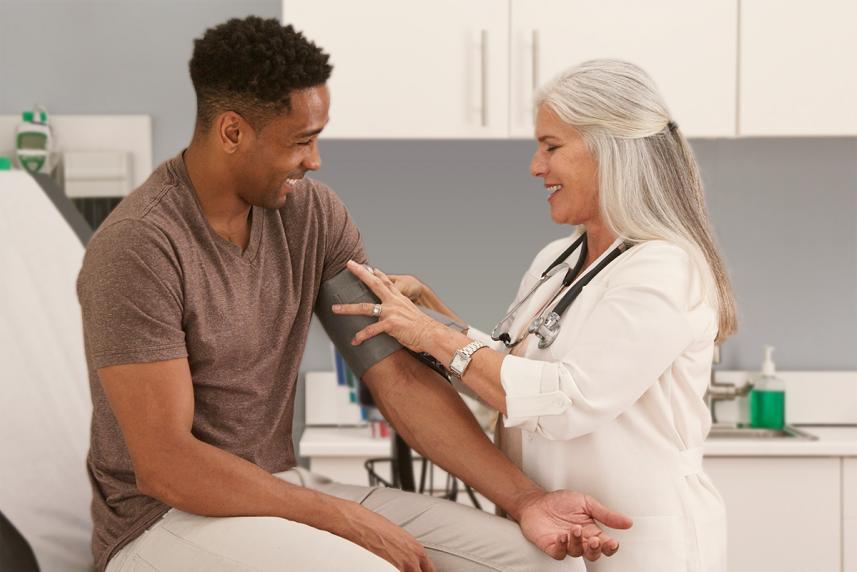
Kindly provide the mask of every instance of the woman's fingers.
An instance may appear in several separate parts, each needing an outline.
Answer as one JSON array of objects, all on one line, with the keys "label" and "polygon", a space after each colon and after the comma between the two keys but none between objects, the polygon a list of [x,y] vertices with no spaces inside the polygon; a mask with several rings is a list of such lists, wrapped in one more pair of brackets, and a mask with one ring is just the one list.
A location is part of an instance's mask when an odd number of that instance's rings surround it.
[{"label": "woman's fingers", "polygon": [[[342,304],[334,304],[332,308],[333,314],[348,315],[358,315],[376,317],[378,321],[358,332],[352,340],[352,345],[358,345],[382,332],[388,334],[412,351],[424,351],[423,346],[428,339],[426,332],[432,327],[441,326],[420,312],[413,303],[397,289],[385,274],[377,270],[371,271],[349,260],[347,269],[367,285],[381,300],[381,304],[364,303]],[[379,315],[376,310],[379,306],[381,310]]]},{"label": "woman's fingers", "polygon": [[416,277],[409,275],[388,275],[388,277],[398,291],[410,300],[415,302],[422,296],[422,284]]},{"label": "woman's fingers", "polygon": [[404,290],[394,279],[387,275],[379,269],[375,267],[374,272],[375,276],[389,289],[391,293],[400,295],[413,302],[416,297],[413,292],[406,292],[407,286],[406,284]]},{"label": "woman's fingers", "polygon": [[357,332],[352,340],[352,345],[359,345],[363,342],[377,335],[386,331],[386,326],[381,322],[376,322]]},{"label": "woman's fingers", "polygon": [[375,304],[369,303],[356,303],[354,304],[341,304],[333,305],[332,308],[333,312],[337,314],[350,315],[359,315],[372,316],[374,312],[374,308]]},{"label": "woman's fingers", "polygon": [[364,265],[359,264],[352,260],[347,261],[347,269],[368,286],[373,293],[383,301],[387,300],[392,293],[390,288],[383,283],[374,273],[369,271]]},{"label": "woman's fingers", "polygon": [[375,267],[374,272],[375,276],[378,277],[381,282],[391,290],[396,290],[395,284],[393,282],[388,276],[379,269]]}]

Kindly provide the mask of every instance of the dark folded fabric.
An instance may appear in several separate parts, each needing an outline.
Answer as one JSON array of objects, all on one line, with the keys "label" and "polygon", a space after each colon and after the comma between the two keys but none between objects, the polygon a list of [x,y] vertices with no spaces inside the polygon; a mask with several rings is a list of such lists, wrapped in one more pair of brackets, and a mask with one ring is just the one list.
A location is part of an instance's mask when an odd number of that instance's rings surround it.
[{"label": "dark folded fabric", "polygon": [[32,549],[27,541],[7,518],[0,511],[0,570],[4,571],[27,572],[40,572]]}]

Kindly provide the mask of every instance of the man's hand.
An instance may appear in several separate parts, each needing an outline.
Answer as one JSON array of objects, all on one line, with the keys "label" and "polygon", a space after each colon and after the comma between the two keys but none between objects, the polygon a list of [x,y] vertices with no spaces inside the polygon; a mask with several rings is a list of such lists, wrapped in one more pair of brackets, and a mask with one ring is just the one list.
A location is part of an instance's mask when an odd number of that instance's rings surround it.
[{"label": "man's hand", "polygon": [[601,554],[611,556],[619,549],[619,542],[607,535],[595,522],[600,522],[611,528],[626,529],[632,526],[632,520],[628,517],[608,509],[592,497],[573,491],[561,490],[549,493],[537,493],[526,502],[520,512],[519,524],[524,535],[546,553],[557,560],[561,560],[567,555],[578,557],[583,556],[589,560],[597,560]]},{"label": "man's hand", "polygon": [[377,555],[394,565],[396,569],[405,572],[436,572],[435,568],[429,559],[423,546],[411,535],[402,528],[394,524],[385,518],[358,505],[353,511],[349,511],[344,520],[349,530],[343,536]]}]

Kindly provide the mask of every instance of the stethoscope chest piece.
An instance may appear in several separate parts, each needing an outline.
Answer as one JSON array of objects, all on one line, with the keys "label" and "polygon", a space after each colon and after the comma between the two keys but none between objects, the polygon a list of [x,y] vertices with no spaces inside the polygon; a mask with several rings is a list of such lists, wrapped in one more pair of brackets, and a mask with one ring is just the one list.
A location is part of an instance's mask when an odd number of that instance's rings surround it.
[{"label": "stethoscope chest piece", "polygon": [[558,335],[560,330],[560,318],[562,317],[555,312],[552,312],[546,316],[540,316],[533,320],[528,329],[528,333],[534,333],[539,340],[538,345],[539,349],[544,349],[550,346],[554,342]]}]

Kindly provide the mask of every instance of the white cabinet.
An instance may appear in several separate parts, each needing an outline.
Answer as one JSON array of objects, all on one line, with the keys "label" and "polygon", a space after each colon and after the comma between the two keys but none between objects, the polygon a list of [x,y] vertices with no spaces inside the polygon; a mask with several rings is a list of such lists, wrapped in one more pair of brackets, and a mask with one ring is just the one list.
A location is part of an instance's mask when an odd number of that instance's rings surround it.
[{"label": "white cabinet", "polygon": [[843,458],[842,473],[843,509],[842,513],[843,521],[843,572],[857,572],[857,458]]},{"label": "white cabinet", "polygon": [[741,46],[739,134],[759,136],[776,135],[850,135],[857,133],[857,43],[857,3],[847,0],[817,0],[813,2],[784,2],[777,0],[741,0],[740,41]]},{"label": "white cabinet", "polygon": [[343,0],[283,1],[283,17],[330,53],[333,65],[331,122],[325,135],[340,138],[483,138],[532,137],[533,90],[564,69],[591,58],[617,57],[637,63],[652,75],[672,114],[686,135],[693,137],[836,135],[857,135],[857,33],[857,1],[822,0],[812,3],[771,0],[649,0],[640,3],[627,0],[469,0],[463,3],[452,0],[364,0],[357,2]]},{"label": "white cabinet", "polygon": [[329,52],[333,63],[331,121],[325,136],[341,138],[457,138],[532,137],[532,89],[567,67],[595,57],[619,57],[638,63],[652,75],[685,134],[700,137],[734,136],[736,125],[736,89],[737,1],[709,0],[690,3],[679,0],[653,0],[643,3],[614,0],[591,2],[559,0],[471,0],[462,3],[451,0],[420,1],[372,0],[351,3],[341,0],[283,1],[283,18]]},{"label": "white cabinet", "polygon": [[705,457],[704,467],[723,497],[726,504],[728,519],[728,571],[733,572],[754,572],[764,570],[775,570],[780,572],[831,571],[842,570],[841,483],[841,458],[723,457]]},{"label": "white cabinet", "polygon": [[653,77],[673,116],[686,135],[701,137],[735,136],[736,126],[736,93],[737,1],[705,0],[694,2],[679,0],[648,0],[644,2],[630,2],[626,0],[603,0],[596,2],[577,0],[511,0],[511,77],[510,120],[512,136],[532,136],[532,99],[534,86],[542,84],[566,68],[586,60],[596,58],[620,58],[638,64]]},{"label": "white cabinet", "polygon": [[508,137],[508,8],[495,0],[434,0],[430,2],[390,0],[362,0],[358,2],[335,0],[283,0],[283,21],[293,25],[330,54],[334,68],[330,83],[332,98],[329,124],[324,136],[343,138],[485,138]]}]

